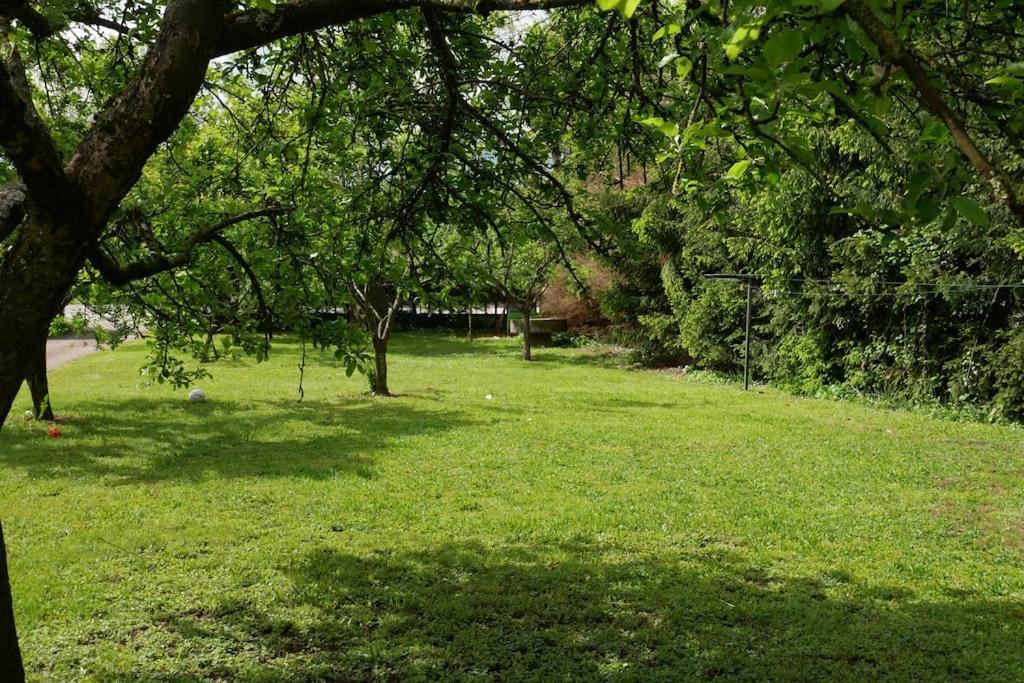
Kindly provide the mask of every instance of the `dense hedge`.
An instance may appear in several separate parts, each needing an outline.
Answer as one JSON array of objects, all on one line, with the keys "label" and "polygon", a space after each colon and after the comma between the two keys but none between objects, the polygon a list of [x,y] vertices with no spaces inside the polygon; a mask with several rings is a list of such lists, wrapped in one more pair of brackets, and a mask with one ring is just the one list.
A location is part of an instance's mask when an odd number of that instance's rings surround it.
[{"label": "dense hedge", "polygon": [[[912,403],[941,403],[992,418],[1024,420],[1024,289],[993,285],[1024,282],[1024,263],[1015,248],[1013,223],[994,205],[985,206],[992,220],[976,224],[948,206],[928,220],[899,221],[879,213],[867,215],[837,210],[837,201],[798,173],[789,173],[773,185],[758,185],[747,191],[733,187],[717,196],[673,194],[655,184],[602,196],[595,210],[605,217],[614,247],[606,263],[620,275],[607,286],[592,289],[606,315],[614,321],[620,340],[635,346],[639,360],[651,364],[687,363],[706,369],[737,371],[742,360],[744,300],[743,283],[706,279],[707,272],[743,272],[761,279],[754,296],[754,358],[756,375],[801,393],[868,396]],[[843,195],[870,197],[877,206],[905,201],[905,188],[888,182],[893,170],[832,140],[819,140],[819,152],[841,178]]]}]

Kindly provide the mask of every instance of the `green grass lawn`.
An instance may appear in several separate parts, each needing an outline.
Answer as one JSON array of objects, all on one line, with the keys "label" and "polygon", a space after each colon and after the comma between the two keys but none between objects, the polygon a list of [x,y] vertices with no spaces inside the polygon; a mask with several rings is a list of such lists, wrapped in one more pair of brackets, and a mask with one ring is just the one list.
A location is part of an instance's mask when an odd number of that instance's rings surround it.
[{"label": "green grass lawn", "polygon": [[397,399],[371,398],[328,357],[310,358],[304,403],[297,403],[298,347],[281,344],[262,366],[246,360],[215,365],[207,404],[188,404],[184,392],[141,385],[142,343],[87,358],[51,373],[55,405],[68,419],[58,440],[22,419],[24,397],[0,440],[0,499],[12,566],[16,610],[30,677],[41,680],[340,679],[684,679],[717,676],[747,679],[1024,679],[1024,432],[1014,428],[941,421],[921,415],[704,383],[675,374],[631,371],[582,350],[539,350],[534,364],[519,362],[515,342],[420,335],[395,339],[391,380]]}]

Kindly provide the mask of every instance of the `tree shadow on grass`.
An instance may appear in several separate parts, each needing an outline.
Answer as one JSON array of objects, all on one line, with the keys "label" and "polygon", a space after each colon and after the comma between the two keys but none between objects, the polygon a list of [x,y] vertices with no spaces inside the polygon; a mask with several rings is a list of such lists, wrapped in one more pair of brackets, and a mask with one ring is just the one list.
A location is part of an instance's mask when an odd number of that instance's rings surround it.
[{"label": "tree shadow on grass", "polygon": [[600,348],[596,349],[558,349],[554,347],[539,347],[534,350],[532,359],[528,364],[539,369],[558,369],[568,367],[589,367],[611,369],[622,369],[633,370],[638,368],[629,358],[627,354],[621,351]]},{"label": "tree shadow on grass", "polygon": [[159,399],[134,399],[130,401],[101,401],[84,403],[77,407],[94,418],[74,424],[74,435],[49,442],[39,430],[8,430],[1,435],[0,465],[23,470],[33,477],[97,477],[124,484],[166,481],[199,481],[207,478],[276,477],[324,478],[343,474],[370,478],[375,476],[375,455],[404,439],[471,425],[460,413],[423,410],[394,402],[354,399],[335,402],[253,401],[218,401],[201,404],[172,403]]},{"label": "tree shadow on grass", "polygon": [[442,334],[420,333],[410,333],[395,336],[389,346],[389,355],[419,357],[462,356],[509,356],[517,353],[517,349],[511,349],[504,345],[496,345],[488,343],[486,339],[478,339],[471,341],[465,338]]},{"label": "tree shadow on grass", "polygon": [[[157,661],[152,665],[171,677],[241,680],[466,680],[589,680],[601,678],[640,680],[689,680],[718,677],[747,680],[1018,679],[1024,671],[1024,608],[1019,603],[968,596],[923,600],[903,589],[867,585],[838,570],[811,577],[780,576],[737,555],[708,550],[627,558],[592,541],[556,546],[494,548],[472,543],[457,543],[418,552],[385,552],[363,557],[327,548],[316,549],[285,571],[294,587],[267,612],[238,597],[155,619],[154,642],[173,642],[177,651],[198,654],[198,660]],[[142,663],[137,671],[99,671],[103,678],[144,679],[153,674]],[[253,656],[220,659],[217,665],[200,664],[203,653],[246,652]],[[181,668],[168,673],[168,663]]]}]

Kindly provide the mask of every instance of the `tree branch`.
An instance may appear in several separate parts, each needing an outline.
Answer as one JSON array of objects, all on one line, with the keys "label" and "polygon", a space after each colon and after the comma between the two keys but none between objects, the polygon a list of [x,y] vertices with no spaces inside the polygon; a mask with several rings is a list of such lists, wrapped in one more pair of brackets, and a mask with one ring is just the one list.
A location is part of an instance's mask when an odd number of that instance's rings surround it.
[{"label": "tree branch", "polygon": [[109,101],[81,141],[67,168],[68,175],[83,200],[83,214],[75,223],[88,239],[98,234],[115,208],[136,182],[147,159],[174,131],[191,106],[203,82],[224,17],[225,2],[221,0],[169,0],[161,21],[156,40],[147,52],[144,62],[123,90]]},{"label": "tree branch", "polygon": [[[52,36],[61,26],[37,10],[26,0],[0,0],[0,17],[16,20],[37,39],[41,39]],[[102,16],[95,7],[87,3],[83,2],[67,10],[66,17],[69,21],[105,28],[122,33],[130,33],[130,29],[122,24]]]},{"label": "tree branch", "polygon": [[53,33],[53,28],[48,19],[37,10],[31,6],[28,0],[0,0],[0,17],[16,20],[36,38],[42,38],[47,37]]},{"label": "tree branch", "polygon": [[102,16],[96,8],[90,5],[83,3],[68,12],[68,19],[74,22],[107,29],[123,34],[131,34],[131,28],[120,23]]},{"label": "tree branch", "polygon": [[6,61],[0,58],[0,147],[14,166],[28,191],[35,195],[37,207],[44,204],[43,199],[55,199],[58,207],[65,198],[68,186],[61,157],[49,132],[40,118],[32,100],[29,86],[19,54],[15,49]]},{"label": "tree branch", "polygon": [[210,240],[216,243],[225,249],[244,271],[252,286],[260,309],[260,313],[265,323],[265,332],[268,337],[272,333],[273,319],[272,314],[267,305],[262,286],[256,273],[242,254],[229,240],[219,233],[215,233]]},{"label": "tree branch", "polygon": [[224,27],[216,47],[218,56],[256,47],[281,38],[388,12],[406,9],[421,8],[453,13],[474,14],[485,14],[496,11],[524,11],[588,5],[593,0],[292,0],[277,5],[274,11],[250,10],[235,13],[225,18]]},{"label": "tree branch", "polygon": [[1011,180],[978,148],[958,114],[946,103],[942,94],[932,82],[917,56],[912,49],[901,42],[894,32],[887,27],[862,0],[847,0],[840,9],[858,24],[879,48],[884,56],[893,63],[901,66],[917,90],[921,103],[943,121],[962,155],[982,176],[992,187],[997,198],[1004,203],[1020,222],[1024,224],[1024,207]]},{"label": "tree branch", "polygon": [[601,253],[600,247],[592,238],[587,221],[577,210],[573,196],[566,186],[543,164],[520,147],[507,133],[472,106],[462,95],[458,89],[455,77],[459,68],[458,60],[452,52],[437,17],[430,10],[425,13],[431,46],[438,58],[443,70],[446,90],[451,101],[462,108],[486,130],[492,134],[511,154],[517,158],[537,176],[544,179],[554,190],[560,198],[568,216],[582,236],[592,248]]},{"label": "tree branch", "polygon": [[236,224],[257,218],[283,215],[287,211],[282,208],[267,208],[232,217],[198,231],[189,236],[179,251],[171,255],[156,255],[123,267],[118,265],[114,260],[97,248],[90,255],[89,260],[109,283],[116,287],[124,287],[132,282],[185,266],[189,263],[196,248],[202,244],[217,240],[219,233]]}]

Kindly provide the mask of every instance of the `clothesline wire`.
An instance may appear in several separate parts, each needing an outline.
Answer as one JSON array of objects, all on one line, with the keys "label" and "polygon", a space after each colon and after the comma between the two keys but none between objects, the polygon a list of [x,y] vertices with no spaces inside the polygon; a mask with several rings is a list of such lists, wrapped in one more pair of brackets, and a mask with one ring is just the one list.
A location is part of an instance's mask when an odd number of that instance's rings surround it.
[{"label": "clothesline wire", "polygon": [[1024,282],[993,283],[989,282],[947,282],[921,282],[893,281],[889,280],[872,282],[871,286],[891,287],[892,291],[882,292],[860,292],[840,289],[845,283],[832,279],[810,278],[773,278],[773,282],[798,283],[828,286],[834,288],[826,291],[778,289],[764,283],[761,278],[746,274],[730,274],[708,273],[703,276],[708,279],[754,281],[752,286],[764,292],[810,296],[833,295],[871,297],[899,296],[915,293],[947,293],[953,291],[988,291],[1006,289],[1012,290],[1024,289]]},{"label": "clothesline wire", "polygon": [[[945,282],[922,282],[878,281],[871,284],[891,287],[930,288],[953,289],[978,289],[982,290],[995,289],[1019,289],[1024,288],[1024,283],[1020,282],[1004,283],[967,283]],[[829,285],[842,285],[843,282],[831,279],[795,278],[784,278],[779,281]]]}]

